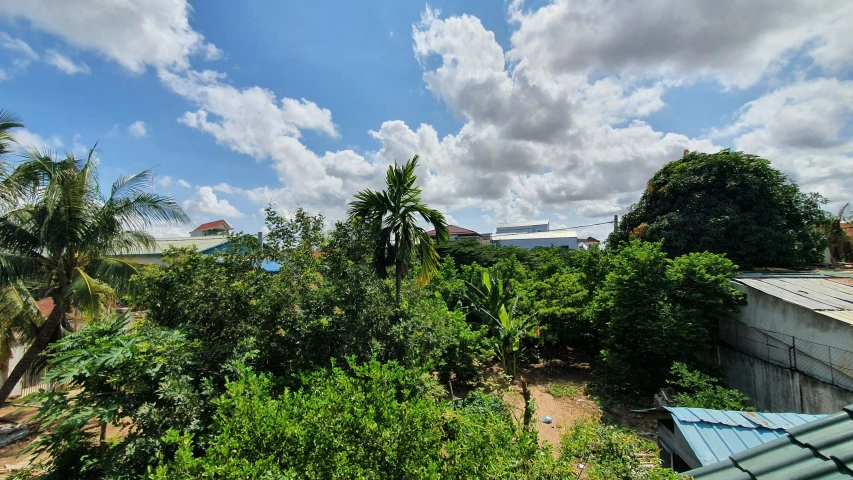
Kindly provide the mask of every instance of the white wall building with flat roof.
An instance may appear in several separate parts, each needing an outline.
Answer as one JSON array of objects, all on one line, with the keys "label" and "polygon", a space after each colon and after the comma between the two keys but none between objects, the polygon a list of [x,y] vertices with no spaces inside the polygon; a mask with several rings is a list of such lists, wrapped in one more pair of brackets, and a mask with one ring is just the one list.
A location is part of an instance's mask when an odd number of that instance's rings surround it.
[{"label": "white wall building with flat roof", "polygon": [[496,233],[491,236],[491,243],[506,246],[514,246],[531,249],[537,247],[559,247],[573,249],[579,249],[578,233],[574,231],[565,229],[551,231],[549,219],[523,222],[505,223],[497,225]]}]

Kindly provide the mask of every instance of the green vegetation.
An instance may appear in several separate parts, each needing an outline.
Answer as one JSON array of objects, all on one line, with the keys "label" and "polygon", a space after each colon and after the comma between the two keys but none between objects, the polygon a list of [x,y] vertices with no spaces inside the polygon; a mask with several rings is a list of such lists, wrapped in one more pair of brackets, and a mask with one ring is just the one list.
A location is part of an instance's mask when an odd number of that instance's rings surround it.
[{"label": "green vegetation", "polygon": [[446,221],[442,213],[421,203],[420,197],[421,189],[415,185],[416,180],[415,169],[419,160],[417,154],[403,166],[395,165],[387,170],[385,191],[363,190],[355,195],[356,201],[351,204],[348,212],[350,221],[358,219],[368,223],[376,232],[373,251],[374,270],[381,278],[385,278],[387,267],[393,265],[395,274],[396,303],[399,308],[402,302],[401,291],[403,278],[414,261],[420,260],[418,281],[426,284],[437,271],[439,262],[439,255],[435,250],[433,241],[424,229],[416,224],[418,216],[434,227],[437,242],[445,242],[449,236]]},{"label": "green vegetation", "polygon": [[672,365],[672,374],[674,378],[668,382],[676,391],[674,399],[676,406],[724,410],[745,411],[751,411],[754,409],[745,404],[749,399],[739,391],[725,388],[721,385],[720,379],[697,370],[690,369],[687,365],[677,362]]},{"label": "green vegetation", "polygon": [[549,386],[549,392],[553,397],[558,398],[576,397],[582,393],[581,389],[575,385],[569,384],[564,385],[556,383],[550,383]]},{"label": "green vegetation", "polygon": [[788,177],[770,166],[770,162],[757,156],[728,150],[712,154],[691,152],[681,159],[668,163],[651,178],[642,197],[621,220],[618,231],[609,238],[610,243],[627,242],[631,237],[662,243],[664,250],[671,258],[693,252],[709,252],[723,254],[743,268],[766,267],[789,267],[809,263],[820,263],[823,259],[825,239],[817,227],[823,223],[825,215],[820,206],[825,200],[817,194],[805,194]]},{"label": "green vegetation", "polygon": [[[435,245],[415,220],[431,222],[439,239],[447,238],[443,215],[422,204],[414,173],[417,158],[388,170],[386,190],[358,192],[347,219],[326,230],[324,218],[299,208],[288,218],[266,209],[267,235],[262,249],[256,237],[235,235],[216,257],[185,249],[164,252],[164,265],[143,268],[115,259],[124,249],[151,242],[142,231],[151,221],[179,221],[185,218],[173,201],[149,193],[150,171],[118,180],[108,197],[100,196],[91,160],[40,158],[3,171],[0,185],[18,201],[3,206],[0,228],[0,285],[4,298],[0,340],[57,332],[71,311],[88,312],[88,326],[44,343],[52,388],[28,399],[39,408],[40,436],[31,448],[45,457],[16,478],[70,479],[277,478],[629,478],[672,479],[675,473],[658,467],[653,445],[624,430],[589,420],[570,427],[557,451],[542,444],[529,420],[535,404],[518,415],[503,396],[518,389],[530,364],[579,352],[591,359],[598,400],[639,398],[642,407],[660,387],[673,386],[679,405],[744,409],[745,397],[723,385],[700,360],[711,345],[713,322],[744,304],[744,296],[728,283],[737,268],[725,253],[678,251],[668,233],[655,242],[653,232],[670,232],[639,214],[656,211],[658,196],[646,198],[627,220],[650,221],[645,241],[625,235],[606,249],[585,251],[484,246],[470,241]],[[60,312],[47,320],[34,316],[34,297],[53,296]],[[784,262],[805,261],[811,225],[805,231],[786,234],[800,243]],[[104,300],[117,300],[146,315],[142,318],[108,315]],[[12,117],[0,115],[0,155],[10,148],[8,131],[17,125]],[[794,210],[810,205],[785,179],[778,179]],[[573,397],[582,393],[576,385],[549,384],[553,397]],[[708,159],[697,155],[688,160],[726,166],[740,153]],[[263,261],[277,261],[280,273],[271,274],[260,268]],[[654,191],[678,192],[656,176]],[[17,197],[20,185],[28,185],[29,196]],[[749,157],[759,174],[766,165]]]}]

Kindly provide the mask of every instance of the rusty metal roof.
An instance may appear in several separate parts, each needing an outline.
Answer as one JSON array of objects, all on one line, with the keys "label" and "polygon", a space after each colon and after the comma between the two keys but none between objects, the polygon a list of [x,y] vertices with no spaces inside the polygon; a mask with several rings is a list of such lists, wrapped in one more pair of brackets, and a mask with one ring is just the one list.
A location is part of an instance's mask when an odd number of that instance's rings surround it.
[{"label": "rusty metal roof", "polygon": [[734,454],[722,461],[687,472],[682,475],[699,480],[758,480],[781,479],[834,479],[853,478],[853,405],[849,405],[841,412],[830,416],[826,416],[790,429],[780,438]]}]

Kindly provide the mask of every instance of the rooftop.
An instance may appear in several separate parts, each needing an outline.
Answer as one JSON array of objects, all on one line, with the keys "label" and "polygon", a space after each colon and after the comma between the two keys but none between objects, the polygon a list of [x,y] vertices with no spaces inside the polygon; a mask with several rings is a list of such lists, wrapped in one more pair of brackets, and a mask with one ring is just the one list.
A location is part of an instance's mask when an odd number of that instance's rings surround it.
[{"label": "rooftop", "polygon": [[491,234],[491,241],[510,240],[521,240],[544,239],[569,238],[577,238],[578,235],[576,231],[568,230],[555,230],[557,231],[552,231],[528,233],[509,233]]},{"label": "rooftop", "polygon": [[224,226],[224,230],[229,230],[233,229],[224,219],[220,219],[215,221],[204,223],[195,228],[192,232],[203,231],[213,229],[218,228],[216,227]]},{"label": "rooftop", "polygon": [[497,228],[508,228],[527,227],[543,225],[547,225],[551,222],[548,220],[538,220],[534,221],[529,221],[506,223],[501,223],[497,225]]},{"label": "rooftop", "polygon": [[[737,282],[786,301],[815,311],[828,312],[853,312],[853,285],[848,278],[822,274],[744,274],[733,279]],[[845,313],[841,316],[847,316],[852,314]]]},{"label": "rooftop", "polygon": [[228,243],[229,239],[225,236],[202,236],[198,237],[161,238],[156,239],[156,245],[154,249],[137,250],[130,253],[126,256],[147,255],[161,255],[168,247],[180,248],[191,247],[195,246],[199,252],[203,252],[214,248],[221,247]]},{"label": "rooftop", "polygon": [[[449,235],[470,235],[475,236],[480,234],[472,230],[467,229],[453,225],[448,225]],[[435,231],[434,229],[427,232],[428,236],[435,237]]]},{"label": "rooftop", "polygon": [[673,421],[684,436],[691,448],[702,465],[710,465],[726,459],[733,454],[773,441],[786,435],[785,430],[799,426],[826,416],[791,413],[765,413],[715,410],[697,408],[663,407],[642,411],[642,413],[668,411]]},{"label": "rooftop", "polygon": [[728,456],[719,462],[687,472],[683,475],[700,480],[727,480],[833,478],[850,478],[853,474],[853,405],[849,405],[841,412],[790,428],[782,437],[755,447]]}]

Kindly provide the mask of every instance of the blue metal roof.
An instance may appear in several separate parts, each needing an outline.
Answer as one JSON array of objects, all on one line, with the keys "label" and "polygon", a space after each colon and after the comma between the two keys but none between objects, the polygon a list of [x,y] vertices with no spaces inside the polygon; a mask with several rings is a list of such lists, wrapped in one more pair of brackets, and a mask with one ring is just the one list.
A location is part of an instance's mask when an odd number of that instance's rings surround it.
[{"label": "blue metal roof", "polygon": [[698,480],[719,480],[824,479],[848,479],[853,477],[853,405],[849,405],[842,412],[790,429],[782,437],[766,444],[737,453],[720,462],[684,473],[683,475]]},{"label": "blue metal roof", "polygon": [[[786,430],[826,416],[791,413],[769,413],[729,411],[679,407],[663,407],[664,410],[670,412],[678,430],[682,433],[696,456],[703,466],[719,462],[737,453],[784,436]],[[650,409],[643,412],[664,411],[661,409]]]}]

